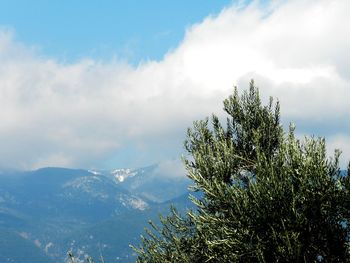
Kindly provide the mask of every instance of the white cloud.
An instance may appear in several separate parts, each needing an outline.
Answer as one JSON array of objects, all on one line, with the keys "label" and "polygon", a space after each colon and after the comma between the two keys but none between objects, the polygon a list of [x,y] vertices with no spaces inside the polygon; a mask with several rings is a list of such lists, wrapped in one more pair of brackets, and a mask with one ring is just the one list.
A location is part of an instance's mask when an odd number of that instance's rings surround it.
[{"label": "white cloud", "polygon": [[161,162],[158,164],[154,173],[155,176],[159,176],[173,178],[180,178],[184,179],[187,174],[186,170],[185,170],[183,162],[179,159],[175,159],[173,160],[168,160]]},{"label": "white cloud", "polygon": [[[185,129],[194,120],[222,110],[221,101],[231,92],[234,83],[245,89],[250,78],[254,78],[264,96],[277,96],[281,102],[283,115],[286,120],[303,120],[319,131],[334,117],[340,122],[346,122],[350,109],[349,97],[350,93],[350,32],[349,1],[333,0],[297,1],[279,1],[263,7],[256,2],[244,8],[234,6],[225,9],[217,16],[207,18],[202,22],[188,28],[184,39],[177,49],[170,52],[160,61],[146,61],[136,68],[116,60],[105,62],[88,59],[72,64],[59,63],[53,59],[43,57],[33,49],[15,41],[12,34],[5,30],[0,32],[0,166],[12,166],[26,168],[49,165],[80,166],[86,167],[97,166],[104,160],[109,158],[132,141],[143,145],[153,143],[158,140],[164,144],[184,135]],[[345,139],[344,148],[350,145]]]}]

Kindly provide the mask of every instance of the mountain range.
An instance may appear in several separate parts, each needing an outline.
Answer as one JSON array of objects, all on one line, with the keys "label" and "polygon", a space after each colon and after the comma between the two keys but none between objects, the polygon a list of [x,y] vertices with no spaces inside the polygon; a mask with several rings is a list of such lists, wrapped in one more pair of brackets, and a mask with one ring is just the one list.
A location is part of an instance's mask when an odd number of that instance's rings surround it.
[{"label": "mountain range", "polygon": [[136,169],[116,169],[111,171],[56,168],[44,168],[33,171],[2,171],[0,175],[0,262],[33,263],[60,263],[67,262],[67,252],[72,251],[77,258],[76,263],[83,262],[86,255],[91,255],[98,263],[98,257],[103,256],[105,262],[131,262],[135,261],[135,255],[128,244],[137,245],[144,230],[150,220],[157,222],[159,214],[168,214],[170,205],[173,204],[183,212],[192,205],[188,198],[188,187],[191,181],[186,177],[177,177],[159,174],[157,164],[147,167]]}]

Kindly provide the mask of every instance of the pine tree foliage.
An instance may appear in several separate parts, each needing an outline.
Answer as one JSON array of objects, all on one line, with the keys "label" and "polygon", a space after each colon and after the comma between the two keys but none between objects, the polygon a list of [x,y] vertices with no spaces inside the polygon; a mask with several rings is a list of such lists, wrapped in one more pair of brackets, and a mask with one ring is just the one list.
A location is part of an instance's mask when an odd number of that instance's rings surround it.
[{"label": "pine tree foliage", "polygon": [[194,122],[193,128],[188,130],[188,136],[185,146],[190,156],[185,162],[189,177],[194,181],[193,190],[202,192],[202,198],[190,197],[198,209],[181,217],[174,208],[169,216],[161,218],[161,226],[151,223],[152,228],[141,238],[142,243],[140,247],[134,248],[138,255],[137,262],[296,262],[350,262],[349,224],[350,216],[350,172],[346,175],[342,174],[339,168],[339,160],[340,152],[336,150],[333,158],[327,158],[325,139],[312,137],[300,140],[295,137],[293,126],[285,134],[280,123],[279,104],[270,99],[267,106],[262,105],[257,87],[251,81],[249,90],[239,96],[237,89],[224,103],[224,109],[229,116],[224,127],[217,116],[213,115],[211,119]]}]

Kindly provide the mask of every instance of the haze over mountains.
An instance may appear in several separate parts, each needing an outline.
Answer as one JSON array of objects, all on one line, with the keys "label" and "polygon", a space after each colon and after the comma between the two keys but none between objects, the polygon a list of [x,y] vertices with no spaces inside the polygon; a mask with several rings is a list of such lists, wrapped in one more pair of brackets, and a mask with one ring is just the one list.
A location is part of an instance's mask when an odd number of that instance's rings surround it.
[{"label": "haze over mountains", "polygon": [[97,259],[101,254],[107,262],[132,262],[134,258],[133,251],[129,248],[129,244],[137,244],[149,219],[157,221],[159,213],[168,214],[171,202],[182,211],[191,206],[188,196],[189,179],[185,177],[163,176],[159,175],[158,166],[154,165],[138,169],[119,169],[111,171],[81,170],[58,168],[45,168],[34,171],[2,171],[0,177],[0,262],[19,262],[51,263],[65,262],[67,252],[71,250],[83,261],[87,253]]}]

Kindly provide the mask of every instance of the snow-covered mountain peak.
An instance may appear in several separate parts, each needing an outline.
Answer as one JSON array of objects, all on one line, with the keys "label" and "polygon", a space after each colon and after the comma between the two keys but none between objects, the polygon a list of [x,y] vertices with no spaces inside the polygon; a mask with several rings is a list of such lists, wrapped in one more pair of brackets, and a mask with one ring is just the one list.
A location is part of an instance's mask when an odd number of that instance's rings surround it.
[{"label": "snow-covered mountain peak", "polygon": [[137,171],[130,169],[116,169],[110,172],[110,173],[118,182],[122,182],[129,177],[132,177],[136,175],[137,173]]}]

